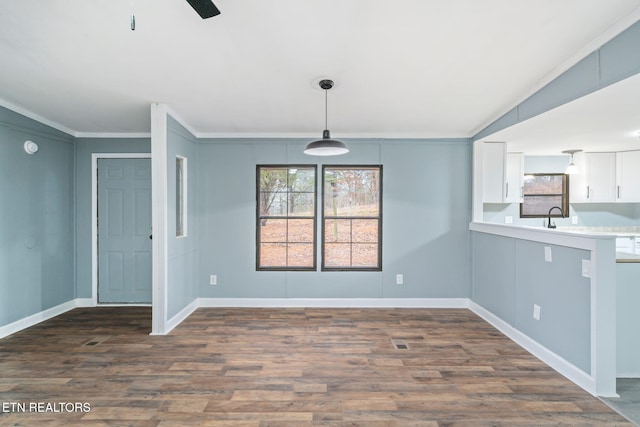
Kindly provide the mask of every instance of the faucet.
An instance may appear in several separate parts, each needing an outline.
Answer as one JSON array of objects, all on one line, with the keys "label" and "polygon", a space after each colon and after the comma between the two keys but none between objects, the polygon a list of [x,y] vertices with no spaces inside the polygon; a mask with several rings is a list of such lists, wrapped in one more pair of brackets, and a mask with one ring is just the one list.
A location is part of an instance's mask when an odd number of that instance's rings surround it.
[{"label": "faucet", "polygon": [[556,227],[555,223],[552,224],[551,221],[551,212],[555,209],[556,209],[560,210],[561,214],[561,216],[564,216],[564,212],[563,211],[560,207],[556,206],[554,206],[548,210],[548,221],[547,228],[553,229],[557,228]]}]

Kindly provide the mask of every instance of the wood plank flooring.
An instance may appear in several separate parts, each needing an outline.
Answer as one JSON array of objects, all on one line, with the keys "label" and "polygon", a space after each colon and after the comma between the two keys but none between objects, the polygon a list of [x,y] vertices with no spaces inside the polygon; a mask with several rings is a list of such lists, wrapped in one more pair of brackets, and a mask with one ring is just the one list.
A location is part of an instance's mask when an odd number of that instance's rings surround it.
[{"label": "wood plank flooring", "polygon": [[[168,336],[149,336],[151,315],[149,307],[76,309],[0,341],[0,405],[24,403],[26,410],[0,413],[0,425],[5,426],[243,426],[457,426],[541,426],[545,425],[622,426],[632,425],[621,416],[523,350],[470,311],[462,309],[199,309]],[[87,403],[91,409],[56,412],[30,412],[28,406],[39,403]]]}]

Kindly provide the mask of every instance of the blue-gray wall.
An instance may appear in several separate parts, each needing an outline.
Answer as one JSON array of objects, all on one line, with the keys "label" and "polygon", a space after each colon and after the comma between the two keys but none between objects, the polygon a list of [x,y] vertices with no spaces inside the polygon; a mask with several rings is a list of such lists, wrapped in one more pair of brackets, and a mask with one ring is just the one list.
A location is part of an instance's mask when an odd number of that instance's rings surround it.
[{"label": "blue-gray wall", "polygon": [[[200,245],[199,296],[222,298],[409,298],[468,297],[470,293],[469,227],[471,203],[470,145],[467,139],[455,140],[359,140],[347,141],[352,152],[336,158],[320,158],[303,155],[304,140],[260,140],[226,141],[203,140],[199,147]],[[257,272],[255,266],[256,226],[256,164],[293,164],[383,164],[383,272]],[[218,274],[218,286],[209,286],[209,274]],[[404,285],[395,285],[395,276],[398,272],[404,274]]]},{"label": "blue-gray wall", "polygon": [[92,288],[92,271],[91,244],[92,240],[91,231],[91,203],[92,199],[91,178],[91,157],[93,153],[150,153],[150,138],[78,138],[76,142],[76,159],[75,163],[76,177],[76,203],[75,207],[76,217],[75,229],[76,237],[75,244],[77,249],[76,278],[76,298],[91,298]]},{"label": "blue-gray wall", "polygon": [[616,297],[617,301],[616,314],[617,325],[616,323],[617,339],[616,343],[617,353],[617,377],[627,377],[640,378],[640,327],[640,313],[637,308],[637,303],[640,299],[640,263],[617,263],[616,268]]},{"label": "blue-gray wall", "polygon": [[[199,229],[198,212],[199,186],[198,179],[198,146],[194,137],[188,131],[172,118],[168,116],[167,129],[167,176],[168,180],[167,191],[167,220],[168,224],[167,247],[168,258],[167,263],[168,278],[167,297],[167,317],[169,320],[197,298],[196,286],[198,274]],[[188,227],[186,236],[177,238],[176,233],[176,155],[187,158],[187,221]]]},{"label": "blue-gray wall", "polygon": [[[75,294],[74,283],[74,138],[35,121],[0,107],[0,327],[73,299]],[[38,143],[39,151],[33,155],[27,154],[22,147],[26,139]]]},{"label": "blue-gray wall", "polygon": [[[582,259],[591,260],[589,251],[489,234],[474,232],[472,236],[473,246],[473,281],[472,300],[526,335],[587,373],[591,372],[591,316],[590,279],[582,277]],[[545,245],[551,248],[553,262],[546,262],[544,258]],[[533,318],[534,303],[541,307],[540,321]]]}]

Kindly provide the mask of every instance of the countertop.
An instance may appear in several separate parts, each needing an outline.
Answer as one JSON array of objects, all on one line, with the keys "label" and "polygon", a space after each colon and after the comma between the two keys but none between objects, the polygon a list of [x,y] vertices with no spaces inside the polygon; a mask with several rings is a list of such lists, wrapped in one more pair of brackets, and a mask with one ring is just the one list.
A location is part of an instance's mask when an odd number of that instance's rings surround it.
[{"label": "countertop", "polygon": [[598,234],[620,237],[640,237],[640,227],[634,226],[610,226],[588,227],[571,227],[567,226],[565,227],[558,227],[557,230],[584,233],[597,235]]},{"label": "countertop", "polygon": [[616,251],[616,263],[640,263],[640,254],[634,254],[632,253]]},{"label": "countertop", "polygon": [[[640,227],[631,226],[631,227],[624,226],[610,227],[602,226],[600,227],[558,227],[557,230],[569,232],[582,233],[593,235],[600,235],[613,236],[617,238],[640,238]],[[616,263],[640,263],[640,253],[618,249],[616,252]]]}]

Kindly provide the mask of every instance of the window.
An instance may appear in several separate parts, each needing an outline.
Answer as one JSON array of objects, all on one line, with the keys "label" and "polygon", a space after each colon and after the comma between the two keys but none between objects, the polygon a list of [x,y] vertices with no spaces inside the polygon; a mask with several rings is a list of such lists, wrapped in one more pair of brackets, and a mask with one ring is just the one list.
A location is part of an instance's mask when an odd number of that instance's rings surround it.
[{"label": "window", "polygon": [[316,270],[316,166],[257,166],[257,237],[256,265],[258,270]]},{"label": "window", "polygon": [[187,201],[187,158],[179,156],[176,156],[176,204],[175,202],[176,210],[176,237],[185,237],[187,234],[187,219],[186,215]]},{"label": "window", "polygon": [[552,217],[569,217],[569,194],[568,175],[564,174],[529,174],[525,176],[523,203],[520,204],[520,218],[546,218],[549,214],[549,210],[553,207],[561,207],[562,213],[556,209],[550,213]]},{"label": "window", "polygon": [[382,190],[381,186],[382,166],[323,166],[323,203],[322,270],[381,270],[381,234]]}]

